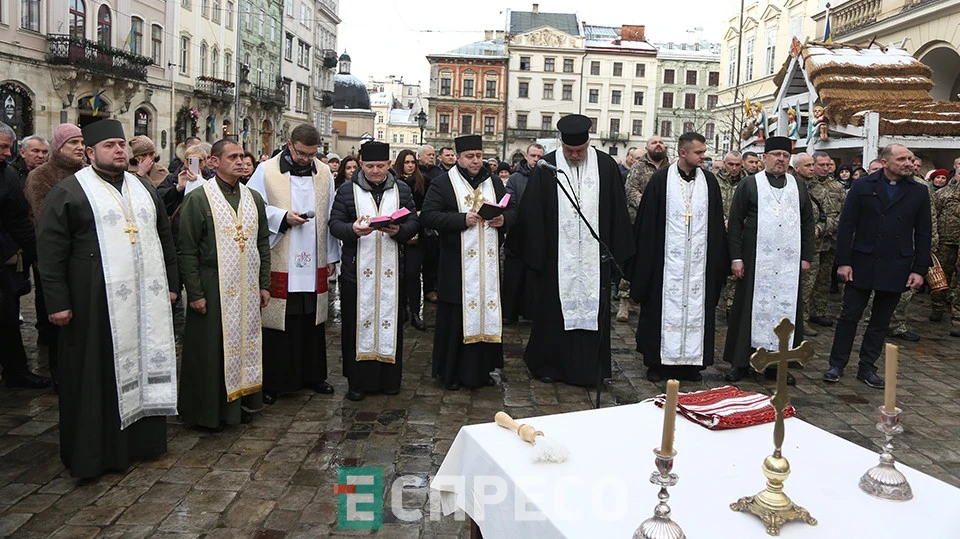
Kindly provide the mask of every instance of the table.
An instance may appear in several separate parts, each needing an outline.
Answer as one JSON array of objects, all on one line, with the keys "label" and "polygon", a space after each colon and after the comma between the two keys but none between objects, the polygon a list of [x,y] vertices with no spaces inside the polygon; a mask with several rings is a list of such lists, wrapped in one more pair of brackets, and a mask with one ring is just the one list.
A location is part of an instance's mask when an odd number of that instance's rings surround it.
[{"label": "table", "polygon": [[[654,469],[652,449],[659,445],[663,412],[650,401],[633,405],[531,418],[523,420],[562,442],[570,451],[570,460],[562,464],[532,463],[535,449],[495,423],[466,426],[460,430],[430,487],[438,492],[444,515],[461,509],[477,523],[485,538],[630,538],[640,522],[652,515],[659,489],[648,481]],[[781,538],[893,538],[914,537],[955,539],[960,537],[960,490],[918,471],[898,463],[913,488],[914,498],[908,502],[881,501],[862,492],[857,485],[862,474],[878,462],[878,453],[857,446],[796,418],[787,419],[783,455],[790,461],[792,473],[785,483],[785,492],[820,522],[815,528],[801,522],[789,522],[782,529]],[[743,496],[756,494],[766,486],[760,463],[773,451],[773,424],[723,431],[710,431],[677,415],[674,471],[681,479],[670,491],[673,516],[690,539],[729,537],[736,538],[767,537],[764,526],[755,516],[730,510],[728,505]]]}]

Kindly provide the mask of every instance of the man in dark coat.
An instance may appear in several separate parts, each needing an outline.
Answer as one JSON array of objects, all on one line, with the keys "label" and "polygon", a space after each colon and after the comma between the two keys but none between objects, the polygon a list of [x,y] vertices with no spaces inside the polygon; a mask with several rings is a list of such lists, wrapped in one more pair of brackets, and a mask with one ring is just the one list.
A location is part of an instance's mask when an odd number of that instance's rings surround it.
[{"label": "man in dark coat", "polygon": [[927,187],[912,179],[912,152],[903,145],[893,144],[883,148],[880,156],[883,169],[855,182],[848,192],[840,217],[836,260],[838,276],[846,283],[842,307],[829,360],[831,368],[822,376],[825,382],[838,382],[849,359],[857,327],[868,301],[873,293],[873,309],[860,349],[857,379],[874,388],[884,388],[884,381],[876,373],[876,362],[881,352],[891,316],[903,292],[908,289],[919,289],[930,266],[931,235],[931,205]]},{"label": "man in dark coat", "polygon": [[[438,300],[437,293],[438,271],[439,261],[439,237],[436,230],[423,228],[418,239],[418,243],[423,252],[422,258],[423,292],[425,301],[436,304]],[[436,165],[436,152],[433,146],[426,144],[419,147],[417,155],[419,169],[424,181],[428,183],[434,178],[446,174],[447,170]]]},{"label": "man in dark coat", "polygon": [[[535,280],[527,278],[521,256],[505,246],[504,254],[502,294],[503,314],[506,323],[516,322],[522,316],[529,321],[532,317],[532,305],[536,295]],[[511,197],[511,202],[519,208],[530,176],[537,163],[544,156],[544,147],[538,143],[533,143],[528,146],[524,160],[519,163],[517,170],[508,179],[506,185],[506,191]]]},{"label": "man in dark coat", "polygon": [[720,187],[713,174],[702,169],[706,145],[704,137],[696,133],[685,133],[678,140],[679,158],[677,162],[654,173],[645,190],[635,224],[636,250],[645,256],[635,258],[630,278],[632,299],[642,304],[636,334],[637,350],[643,354],[648,380],[658,382],[666,378],[697,381],[701,379],[701,371],[714,362],[715,310],[730,267]]},{"label": "man in dark coat", "polygon": [[534,305],[533,324],[524,359],[532,375],[547,383],[558,381],[581,386],[596,384],[598,373],[604,378],[611,377],[610,317],[600,317],[602,302],[610,302],[612,265],[601,263],[602,250],[578,216],[572,204],[557,186],[561,181],[572,198],[578,201],[583,212],[620,267],[634,254],[635,246],[618,165],[609,155],[589,146],[590,120],[583,115],[568,115],[557,123],[562,142],[561,149],[547,154],[543,160],[565,172],[559,175],[546,168],[536,168],[529,179],[519,212],[519,223],[509,236],[509,248],[521,256],[526,267],[537,275],[538,297]]}]

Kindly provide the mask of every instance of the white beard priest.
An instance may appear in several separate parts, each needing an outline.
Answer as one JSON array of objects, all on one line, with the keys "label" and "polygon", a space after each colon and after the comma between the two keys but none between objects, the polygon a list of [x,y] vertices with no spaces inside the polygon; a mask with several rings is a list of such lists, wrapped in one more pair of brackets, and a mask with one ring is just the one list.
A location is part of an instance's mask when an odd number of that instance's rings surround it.
[{"label": "white beard priest", "polygon": [[[804,183],[786,173],[792,147],[790,139],[783,137],[770,137],[765,141],[764,170],[741,181],[731,201],[728,226],[728,239],[732,273],[738,281],[733,306],[730,313],[724,357],[733,367],[725,376],[726,381],[737,382],[750,372],[749,359],[755,348],[777,349],[779,344],[773,328],[785,317],[795,325],[793,345],[798,346],[803,339],[803,319],[800,282],[801,273],[809,271],[814,250],[815,224],[811,202]],[[776,371],[773,367],[765,372],[767,379],[775,379]],[[793,376],[788,374],[788,384],[795,384]]]},{"label": "white beard priest", "polygon": [[271,405],[280,393],[293,392],[306,388],[325,394],[333,394],[333,388],[327,381],[327,367],[324,328],[328,312],[328,280],[340,256],[339,243],[329,233],[328,220],[335,193],[334,182],[329,169],[316,158],[320,137],[316,127],[302,123],[293,129],[290,139],[282,152],[258,166],[247,186],[263,195],[270,232],[271,260],[271,300],[263,312],[263,401]]},{"label": "white beard priest", "polygon": [[561,182],[611,253],[620,268],[633,255],[635,247],[619,167],[609,155],[590,146],[589,135],[591,120],[583,115],[574,114],[563,117],[556,125],[561,134],[561,149],[545,155],[542,160],[565,172],[559,175],[546,168],[535,168],[529,179],[519,210],[519,224],[508,236],[508,247],[521,256],[525,267],[536,275],[538,291],[533,310],[533,324],[524,359],[532,375],[547,383],[558,381],[581,386],[596,384],[599,370],[603,379],[611,376],[610,317],[600,317],[602,302],[610,302],[611,265],[601,263],[601,249],[571,203],[558,187]]},{"label": "white beard priest", "polygon": [[706,146],[704,137],[696,133],[685,133],[678,140],[679,161],[654,173],[644,192],[634,228],[639,256],[634,259],[633,269],[629,276],[632,298],[642,305],[636,334],[637,350],[643,354],[648,380],[655,382],[668,378],[695,381],[701,380],[701,371],[714,362],[715,310],[729,271],[729,259],[720,187],[714,175],[702,169]]}]

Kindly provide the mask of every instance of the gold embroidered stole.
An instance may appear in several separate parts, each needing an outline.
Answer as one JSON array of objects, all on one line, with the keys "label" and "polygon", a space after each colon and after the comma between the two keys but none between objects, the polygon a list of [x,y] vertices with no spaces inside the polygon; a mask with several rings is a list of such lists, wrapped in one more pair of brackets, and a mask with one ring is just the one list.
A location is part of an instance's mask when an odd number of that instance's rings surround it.
[{"label": "gold embroidered stole", "polygon": [[[368,235],[358,238],[357,259],[357,336],[356,344],[357,361],[374,360],[392,364],[396,362],[396,349],[399,318],[398,313],[399,285],[399,245],[390,237],[378,230]],[[378,209],[372,194],[354,183],[353,188],[357,215],[364,219],[391,214],[399,208],[399,189],[395,187],[385,190]]]}]

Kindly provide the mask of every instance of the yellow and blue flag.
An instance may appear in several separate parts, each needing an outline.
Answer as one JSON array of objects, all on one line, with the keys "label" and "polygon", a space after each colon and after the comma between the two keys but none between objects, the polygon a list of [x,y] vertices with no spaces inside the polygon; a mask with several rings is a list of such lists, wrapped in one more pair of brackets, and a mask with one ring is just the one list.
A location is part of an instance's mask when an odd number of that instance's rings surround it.
[{"label": "yellow and blue flag", "polygon": [[833,43],[833,38],[832,27],[831,23],[830,10],[829,5],[826,9],[825,25],[823,41],[824,43],[831,44]]}]

